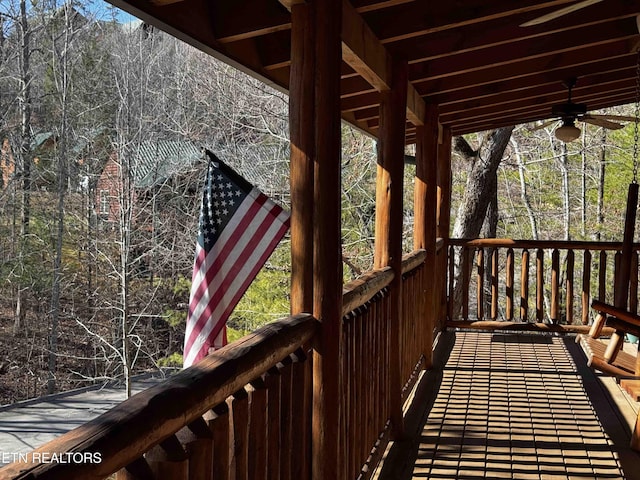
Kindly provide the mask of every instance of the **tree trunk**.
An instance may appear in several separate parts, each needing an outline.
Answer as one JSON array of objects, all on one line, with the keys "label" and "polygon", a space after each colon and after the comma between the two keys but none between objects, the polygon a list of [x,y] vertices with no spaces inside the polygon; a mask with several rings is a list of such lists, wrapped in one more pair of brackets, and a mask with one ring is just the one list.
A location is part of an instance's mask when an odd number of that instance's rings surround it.
[{"label": "tree trunk", "polygon": [[[468,177],[464,195],[458,211],[453,230],[453,238],[477,238],[480,234],[488,212],[489,206],[497,195],[497,170],[511,136],[514,127],[506,127],[491,131],[476,154],[462,137],[457,137],[454,143],[456,151],[474,163]],[[461,312],[462,286],[460,256],[456,261],[453,297],[454,301],[453,317],[457,318]],[[497,225],[497,215],[495,215],[495,222]]]},{"label": "tree trunk", "polygon": [[54,262],[51,303],[51,326],[49,336],[49,349],[47,390],[49,394],[54,393],[56,386],[56,374],[58,347],[57,341],[61,306],[60,301],[62,277],[62,256],[65,225],[65,205],[68,179],[67,150],[69,130],[68,119],[68,99],[69,77],[68,73],[69,61],[68,54],[72,33],[71,19],[69,14],[70,3],[64,7],[65,27],[64,34],[61,38],[62,46],[58,49],[55,40],[53,44],[53,55],[55,64],[59,66],[59,70],[53,72],[57,79],[58,90],[57,92],[61,115],[60,122],[59,138],[56,149],[58,202],[56,214],[57,222],[56,248]]},{"label": "tree trunk", "polygon": [[570,206],[569,189],[568,166],[568,152],[566,143],[561,142],[560,149],[561,149],[560,160],[560,166],[562,182],[562,188],[563,220],[563,239],[568,241],[570,238]]},{"label": "tree trunk", "polygon": [[[31,49],[31,33],[28,19],[27,4],[26,0],[20,0],[20,34],[21,39],[19,92],[18,101],[20,108],[21,123],[19,157],[17,161],[21,167],[22,181],[22,191],[19,256],[21,264],[24,260],[25,241],[29,233],[30,213],[31,165],[31,114],[32,110],[31,87],[31,69],[30,65]],[[24,326],[25,316],[24,293],[26,289],[19,286],[17,290],[16,307],[14,319],[14,333],[18,333]]]},{"label": "tree trunk", "polygon": [[583,240],[586,235],[587,211],[586,171],[587,167],[587,156],[586,129],[583,129],[581,140],[582,140],[581,159],[581,233]]},{"label": "tree trunk", "polygon": [[521,199],[526,209],[530,224],[531,230],[531,239],[538,240],[538,231],[536,218],[530,202],[527,191],[527,187],[525,179],[525,167],[518,144],[513,138],[511,144],[514,150],[516,159],[518,166],[520,186],[520,193]]},{"label": "tree trunk", "polygon": [[599,162],[598,183],[597,212],[597,230],[595,233],[594,237],[596,241],[600,241],[602,238],[602,232],[604,228],[604,212],[603,208],[604,204],[604,192],[606,168],[606,147],[607,133],[606,129],[602,129],[602,139],[600,157]]}]

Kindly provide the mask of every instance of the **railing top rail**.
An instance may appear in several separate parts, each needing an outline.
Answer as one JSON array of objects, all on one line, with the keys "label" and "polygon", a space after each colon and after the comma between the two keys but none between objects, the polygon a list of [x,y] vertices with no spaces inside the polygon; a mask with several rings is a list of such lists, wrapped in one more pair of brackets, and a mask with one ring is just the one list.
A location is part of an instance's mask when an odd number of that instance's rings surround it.
[{"label": "railing top rail", "polygon": [[390,284],[394,277],[394,273],[390,267],[373,270],[368,272],[362,276],[350,282],[343,287],[343,306],[342,310],[343,316],[364,304],[379,292]]},{"label": "railing top rail", "polygon": [[164,382],[134,396],[93,420],[46,444],[33,452],[50,455],[56,453],[79,452],[100,453],[103,462],[97,464],[85,463],[13,463],[0,470],[0,477],[10,479],[71,479],[104,478],[135,461],[154,446],[196,420],[213,407],[225,401],[227,397],[258,378],[283,359],[311,340],[317,330],[318,321],[308,314],[298,314],[267,325],[226,347],[213,353],[197,364],[176,374]]},{"label": "railing top rail", "polygon": [[426,250],[420,249],[407,254],[403,256],[402,263],[402,273],[405,274],[410,272],[418,267],[423,264],[426,258]]},{"label": "railing top rail", "polygon": [[[373,270],[366,273],[360,277],[346,284],[343,288],[343,316],[357,308],[363,305],[391,283],[394,277],[394,273],[389,266],[379,269]],[[422,265],[426,258],[426,250],[420,249],[407,254],[403,256],[402,263],[402,274],[408,273]]]},{"label": "railing top rail", "polygon": [[[455,238],[448,240],[448,245],[470,247],[499,247],[512,248],[535,249],[562,249],[585,250],[606,250],[614,251],[622,249],[622,242],[610,242],[572,241],[550,240],[519,240],[504,238],[466,239]],[[636,243],[633,248],[640,251],[640,243]]]}]

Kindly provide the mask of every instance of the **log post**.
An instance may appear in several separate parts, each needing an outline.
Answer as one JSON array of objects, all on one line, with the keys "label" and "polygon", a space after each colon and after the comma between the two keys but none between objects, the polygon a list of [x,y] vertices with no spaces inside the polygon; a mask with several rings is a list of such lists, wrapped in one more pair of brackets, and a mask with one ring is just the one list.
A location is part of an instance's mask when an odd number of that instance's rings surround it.
[{"label": "log post", "polygon": [[408,78],[406,63],[396,62],[393,67],[391,90],[381,92],[380,115],[380,125],[378,141],[378,158],[376,196],[375,242],[374,268],[390,266],[395,275],[390,285],[390,315],[391,327],[389,331],[390,350],[393,354],[388,365],[390,392],[389,404],[392,427],[392,438],[400,438],[403,432],[402,417],[402,402],[401,391],[403,382],[400,376],[401,355],[400,334],[402,318],[402,251],[404,150]]},{"label": "log post", "polygon": [[341,246],[341,194],[339,186],[341,181],[341,128],[340,95],[342,2],[338,0],[314,1],[315,59],[316,71],[314,87],[314,129],[315,133],[313,251],[314,278],[313,287],[313,314],[321,323],[313,356],[312,479],[317,480],[345,478],[344,470],[341,420],[343,407],[341,350],[342,330],[342,291],[343,279]]},{"label": "log post", "polygon": [[[446,247],[450,236],[451,183],[451,151],[452,133],[449,128],[444,128],[442,132],[442,138],[438,148],[437,175],[437,205],[436,209],[437,237],[443,238]],[[437,270],[438,274],[439,303],[438,314],[441,327],[444,328],[447,318],[447,292],[446,287],[447,263],[446,248],[443,250],[444,254],[440,256]],[[450,260],[453,261],[453,255]]]},{"label": "log post", "polygon": [[426,284],[422,286],[430,290],[419,292],[426,297],[426,317],[421,320],[426,322],[426,333],[422,350],[425,357],[425,368],[432,367],[433,331],[437,321],[436,314],[439,302],[436,296],[436,268],[436,237],[437,231],[436,220],[437,192],[436,188],[437,178],[438,132],[438,111],[436,105],[426,105],[425,126],[417,126],[416,163],[416,176],[414,190],[414,250],[425,249],[426,253],[425,263],[428,270]]},{"label": "log post", "polygon": [[313,5],[305,3],[291,5],[291,62],[289,92],[290,158],[291,226],[291,313],[311,312],[313,307],[313,257],[310,253],[313,249],[313,162],[315,146],[314,137],[314,90],[315,72],[312,12]]}]

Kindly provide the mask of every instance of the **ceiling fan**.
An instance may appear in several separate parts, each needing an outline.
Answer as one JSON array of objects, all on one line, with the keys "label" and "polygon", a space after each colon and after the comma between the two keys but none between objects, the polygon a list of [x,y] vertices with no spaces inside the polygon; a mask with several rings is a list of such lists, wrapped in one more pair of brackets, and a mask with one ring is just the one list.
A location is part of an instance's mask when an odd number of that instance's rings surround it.
[{"label": "ceiling fan", "polygon": [[617,121],[635,122],[636,118],[631,116],[609,115],[596,115],[587,113],[587,106],[584,104],[572,103],[572,89],[575,85],[577,79],[573,78],[563,82],[568,89],[568,99],[566,103],[559,104],[552,106],[552,114],[555,118],[535,127],[531,129],[533,131],[545,128],[561,120],[561,126],[555,129],[555,137],[566,143],[577,139],[581,135],[581,130],[575,126],[575,122],[579,121],[602,127],[606,129],[615,130],[625,127]]},{"label": "ceiling fan", "polygon": [[525,27],[532,26],[540,24],[547,22],[576,11],[594,4],[599,3],[604,0],[584,0],[573,4],[566,7],[561,8],[552,12],[533,19],[520,25],[521,27]]}]

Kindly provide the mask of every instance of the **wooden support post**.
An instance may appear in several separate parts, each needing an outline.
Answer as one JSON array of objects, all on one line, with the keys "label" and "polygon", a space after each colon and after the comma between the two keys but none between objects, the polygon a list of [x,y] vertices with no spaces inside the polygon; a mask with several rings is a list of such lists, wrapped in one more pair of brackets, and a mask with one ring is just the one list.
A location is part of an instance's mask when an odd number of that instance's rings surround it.
[{"label": "wooden support post", "polygon": [[341,349],[342,329],[342,291],[343,279],[341,246],[341,194],[339,186],[341,181],[341,118],[340,113],[341,29],[342,2],[338,0],[314,1],[315,47],[314,51],[316,70],[314,89],[315,94],[314,109],[315,152],[314,175],[314,218],[313,225],[314,257],[313,314],[321,323],[313,358],[313,402],[312,447],[313,454],[312,479],[317,480],[345,478],[341,420],[343,406]]},{"label": "wooden support post", "polygon": [[376,196],[375,244],[374,267],[379,268],[390,266],[395,275],[390,285],[390,313],[391,327],[389,333],[390,350],[393,354],[388,365],[389,375],[389,412],[392,425],[392,438],[400,438],[403,433],[402,400],[401,391],[403,382],[400,376],[401,354],[400,333],[402,318],[402,248],[404,144],[405,136],[407,89],[407,63],[396,63],[393,68],[391,90],[381,93]]},{"label": "wooden support post", "polygon": [[314,91],[315,71],[313,35],[314,28],[311,11],[314,6],[304,3],[291,5],[292,26],[291,37],[291,63],[289,93],[289,117],[291,150],[290,163],[291,215],[291,255],[292,259],[291,288],[291,313],[311,312],[313,307],[313,220],[313,162],[315,146],[314,138]]},{"label": "wooden support post", "polygon": [[[438,190],[437,191],[437,216],[436,220],[437,226],[437,237],[442,238],[446,248],[450,234],[451,185],[451,151],[452,133],[449,128],[444,128],[442,132],[442,138],[438,148],[437,179]],[[439,319],[443,328],[446,323],[447,317],[447,293],[446,286],[447,262],[446,249],[444,249],[445,254],[441,255],[438,265],[437,272],[439,294],[439,306],[438,311]]]},{"label": "wooden support post", "polygon": [[437,233],[436,218],[437,196],[436,186],[437,180],[438,128],[438,111],[436,105],[427,105],[425,115],[425,126],[417,126],[416,163],[416,176],[414,190],[414,249],[425,249],[427,254],[425,259],[426,269],[426,285],[422,285],[425,290],[419,294],[426,296],[426,317],[422,320],[427,322],[426,335],[424,339],[423,353],[425,357],[425,368],[430,368],[432,364],[433,332],[437,319],[436,314],[439,303],[434,286],[436,285],[436,239]]}]

